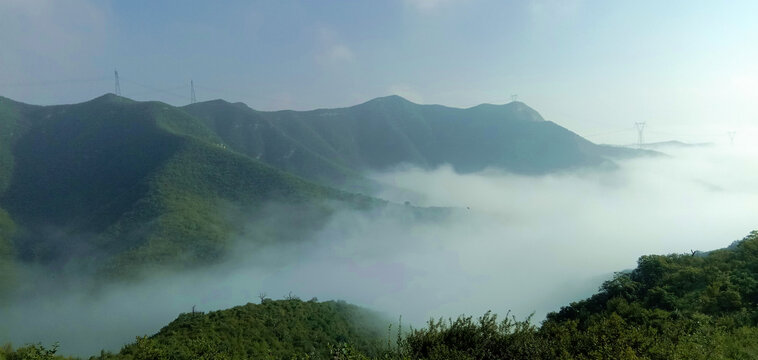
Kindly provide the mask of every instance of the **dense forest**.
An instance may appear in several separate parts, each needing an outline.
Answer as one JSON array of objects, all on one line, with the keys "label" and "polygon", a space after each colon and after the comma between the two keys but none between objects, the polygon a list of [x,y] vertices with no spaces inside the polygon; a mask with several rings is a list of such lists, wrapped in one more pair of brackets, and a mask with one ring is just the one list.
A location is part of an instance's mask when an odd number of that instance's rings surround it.
[{"label": "dense forest", "polygon": [[[724,249],[701,253],[641,256],[635,270],[618,273],[600,287],[599,292],[587,299],[566,306],[551,314],[538,327],[529,319],[517,319],[507,314],[500,321],[497,315],[489,313],[477,318],[462,316],[456,319],[431,319],[423,329],[405,328],[367,310],[341,302],[302,301],[294,297],[277,301],[261,297],[261,302],[209,313],[184,313],[153,336],[139,337],[116,354],[104,352],[90,359],[463,359],[755,359],[758,354],[758,231],[754,231],[742,240]],[[9,344],[0,349],[0,359],[54,359],[56,347],[31,344],[14,350]]]}]

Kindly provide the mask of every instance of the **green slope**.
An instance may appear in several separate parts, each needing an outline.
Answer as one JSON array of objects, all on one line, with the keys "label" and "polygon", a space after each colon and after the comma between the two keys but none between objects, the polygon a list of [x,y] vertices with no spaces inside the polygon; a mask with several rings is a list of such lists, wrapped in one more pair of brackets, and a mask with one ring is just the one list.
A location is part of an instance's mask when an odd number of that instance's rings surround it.
[{"label": "green slope", "polygon": [[111,223],[128,207],[144,193],[145,189],[135,185],[157,168],[179,148],[180,138],[159,129],[150,114],[151,105],[111,97],[102,97],[89,102],[75,105],[43,107],[27,107],[21,118],[28,130],[17,140],[13,152],[15,163],[11,184],[0,200],[14,216],[27,225],[43,225],[60,226],[76,230],[97,231]]},{"label": "green slope", "polygon": [[240,103],[231,104],[221,100],[217,100],[188,106],[183,109],[199,118],[222,139],[232,149],[285,171],[319,182],[354,189],[360,189],[360,185],[365,182],[360,173],[341,160],[339,154],[333,151],[330,146],[308,127],[304,127],[300,130],[283,128],[276,124],[272,124],[268,118]]},{"label": "green slope", "polygon": [[475,172],[491,166],[519,173],[537,174],[579,167],[607,164],[612,157],[640,155],[639,151],[598,146],[551,122],[543,120],[537,112],[520,102],[503,105],[482,105],[466,109],[458,109],[435,105],[417,105],[396,95],[372,100],[350,108],[267,112],[255,111],[240,103],[232,104],[218,100],[184,106],[184,110],[198,117],[233,149],[277,167],[316,181],[343,186],[347,182],[360,180],[354,176],[366,171],[386,169],[406,162],[423,167],[434,167],[447,163],[460,172]]},{"label": "green slope", "polygon": [[411,359],[646,359],[756,359],[758,355],[758,231],[754,231],[740,242],[728,248],[705,253],[642,256],[633,272],[618,273],[614,279],[603,284],[599,292],[588,299],[571,304],[548,316],[540,327],[506,318],[498,323],[493,315],[487,314],[477,321],[467,316],[448,322],[431,321],[427,328],[413,331],[403,343],[404,354]]},{"label": "green slope", "polygon": [[[117,268],[144,263],[162,264],[180,258],[187,265],[212,261],[221,257],[235,239],[244,237],[245,241],[263,243],[275,239],[284,240],[281,229],[262,229],[262,223],[252,235],[247,228],[271,201],[300,208],[299,217],[288,219],[293,223],[282,226],[296,227],[303,232],[315,227],[329,215],[331,208],[320,203],[327,200],[342,201],[348,206],[359,206],[363,203],[372,204],[373,200],[314,185],[258,162],[215,146],[192,140],[186,142],[164,166],[150,177],[147,193],[113,226],[107,229],[109,252],[122,254],[112,265]],[[238,221],[239,214],[245,214],[245,221]],[[132,242],[141,246],[129,247]],[[147,223],[149,230],[144,237]]]},{"label": "green slope", "polygon": [[376,354],[386,337],[389,321],[376,313],[339,301],[316,302],[293,299],[276,301],[267,299],[261,304],[249,304],[225,310],[203,313],[185,313],[149,338],[138,339],[136,343],[125,346],[116,358],[138,357],[151,352],[161,359],[161,353],[175,359],[217,358],[252,359],[288,359],[298,356],[308,355],[316,360],[329,358],[329,347],[349,342],[365,353]]},{"label": "green slope", "polygon": [[[379,359],[564,359],[755,359],[758,352],[758,230],[730,248],[705,253],[642,256],[634,271],[617,274],[615,278],[603,284],[599,292],[588,299],[571,304],[548,316],[541,326],[507,317],[500,321],[490,312],[477,319],[462,316],[455,320],[431,320],[426,327],[410,331],[390,348],[384,347],[377,352],[381,331],[351,331],[342,312],[350,307],[339,303],[304,303],[298,300],[274,302],[269,300],[260,305],[249,305],[207,314],[184,314],[150,338],[139,338],[137,343],[126,346],[116,358],[145,355],[180,354],[177,358],[190,358],[210,354],[217,357],[238,358],[250,357],[255,358],[309,358],[364,359],[368,357]],[[325,344],[343,342],[354,345],[328,352]],[[360,310],[353,306],[352,314],[361,314]]]},{"label": "green slope", "polygon": [[614,279],[604,284],[600,293],[587,300],[572,304],[550,317],[553,321],[575,319],[584,322],[590,319],[584,314],[601,312],[612,310],[610,306],[619,306],[611,300],[621,301],[653,310],[678,311],[685,315],[699,313],[714,317],[745,316],[740,321],[755,325],[758,321],[758,231],[754,231],[744,239],[727,248],[704,253],[644,256],[639,259],[637,268],[630,272],[618,273]]},{"label": "green slope", "polygon": [[[0,126],[18,128],[11,142],[2,141],[0,155],[10,159],[12,166],[4,166],[1,179],[8,179],[6,189],[0,193],[0,205],[19,227],[14,238],[15,252],[21,260],[45,263],[58,267],[72,265],[97,269],[107,268],[110,273],[124,274],[146,265],[190,265],[218,260],[228,248],[231,237],[242,229],[234,220],[235,213],[245,212],[247,222],[253,220],[266,202],[315,204],[325,200],[339,201],[352,206],[372,205],[373,200],[345,193],[313,184],[228,149],[217,136],[200,121],[182,110],[159,102],[137,102],[112,95],[106,95],[85,103],[56,106],[34,106],[3,101],[8,104],[0,114]],[[315,205],[309,205],[316,210],[311,220],[315,223],[329,213]],[[6,246],[9,240],[0,234],[0,238]]]}]

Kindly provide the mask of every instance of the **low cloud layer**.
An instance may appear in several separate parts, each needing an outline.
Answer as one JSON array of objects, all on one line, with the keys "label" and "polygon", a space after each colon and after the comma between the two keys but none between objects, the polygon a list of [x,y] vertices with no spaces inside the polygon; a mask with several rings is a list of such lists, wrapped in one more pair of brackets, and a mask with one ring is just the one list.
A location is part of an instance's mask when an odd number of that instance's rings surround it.
[{"label": "low cloud layer", "polygon": [[37,298],[0,310],[0,338],[16,343],[60,341],[63,352],[89,356],[103,348],[115,351],[138,335],[151,334],[195,304],[199,310],[209,311],[257,301],[260,293],[276,299],[291,293],[302,298],[341,299],[378,310],[418,326],[431,317],[454,317],[461,314],[479,315],[488,310],[504,315],[509,310],[519,319],[534,313],[537,321],[566,303],[591,295],[613,272],[633,268],[638,257],[645,254],[687,253],[691,250],[709,250],[724,247],[758,227],[758,165],[755,150],[732,147],[662,148],[669,156],[624,161],[615,171],[584,170],[538,177],[520,176],[493,170],[463,176],[444,166],[431,172],[407,167],[373,177],[389,186],[378,196],[400,203],[407,201],[416,206],[438,206],[455,208],[442,220],[414,220],[407,206],[369,213],[341,211],[307,241],[253,248],[241,246],[229,263],[200,271],[158,278],[132,286],[115,285],[94,295],[70,291],[63,296]]}]

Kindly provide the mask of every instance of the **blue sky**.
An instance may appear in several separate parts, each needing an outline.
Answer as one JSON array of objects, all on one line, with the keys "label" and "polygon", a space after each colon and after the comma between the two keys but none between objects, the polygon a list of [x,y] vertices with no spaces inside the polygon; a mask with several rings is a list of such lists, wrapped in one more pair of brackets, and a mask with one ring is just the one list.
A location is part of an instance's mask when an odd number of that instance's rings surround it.
[{"label": "blue sky", "polygon": [[597,142],[624,143],[634,142],[633,122],[647,121],[647,140],[726,141],[726,132],[739,129],[745,135],[758,120],[758,63],[758,2],[527,0],[523,1],[455,0],[319,1],[186,1],[0,0],[0,95],[35,104],[77,103],[113,91],[113,69],[120,70],[122,95],[139,100],[161,100],[178,106],[189,102],[189,79],[195,81],[198,100],[222,99],[244,102],[255,109],[270,110],[349,106],[377,97],[396,93],[418,103],[435,103],[458,107],[508,102],[512,93],[548,118]]}]

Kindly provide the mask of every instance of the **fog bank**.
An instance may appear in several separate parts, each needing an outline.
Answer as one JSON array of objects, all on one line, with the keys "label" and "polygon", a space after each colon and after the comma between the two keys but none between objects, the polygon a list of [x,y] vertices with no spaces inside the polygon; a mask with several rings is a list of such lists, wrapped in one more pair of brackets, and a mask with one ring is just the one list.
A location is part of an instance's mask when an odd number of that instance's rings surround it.
[{"label": "fog bank", "polygon": [[23,301],[0,310],[0,340],[16,343],[60,341],[63,354],[91,355],[103,348],[115,351],[138,335],[151,334],[194,305],[203,312],[257,301],[261,292],[274,299],[293,294],[302,298],[339,299],[376,309],[418,326],[431,317],[454,317],[461,314],[479,315],[488,310],[504,315],[509,310],[520,319],[534,312],[536,321],[565,304],[591,295],[613,272],[633,268],[638,257],[645,254],[687,253],[724,247],[758,227],[758,164],[755,150],[735,147],[662,148],[669,156],[622,161],[618,170],[584,170],[536,177],[515,175],[494,170],[462,175],[445,166],[430,172],[408,167],[371,176],[388,187],[377,196],[403,204],[406,200],[415,206],[440,206],[456,208],[442,220],[412,221],[410,206],[367,213],[343,210],[336,213],[323,228],[300,242],[252,247],[242,238],[232,258],[225,264],[179,275],[167,275],[132,285],[113,285],[94,295],[72,290],[62,294]]}]

